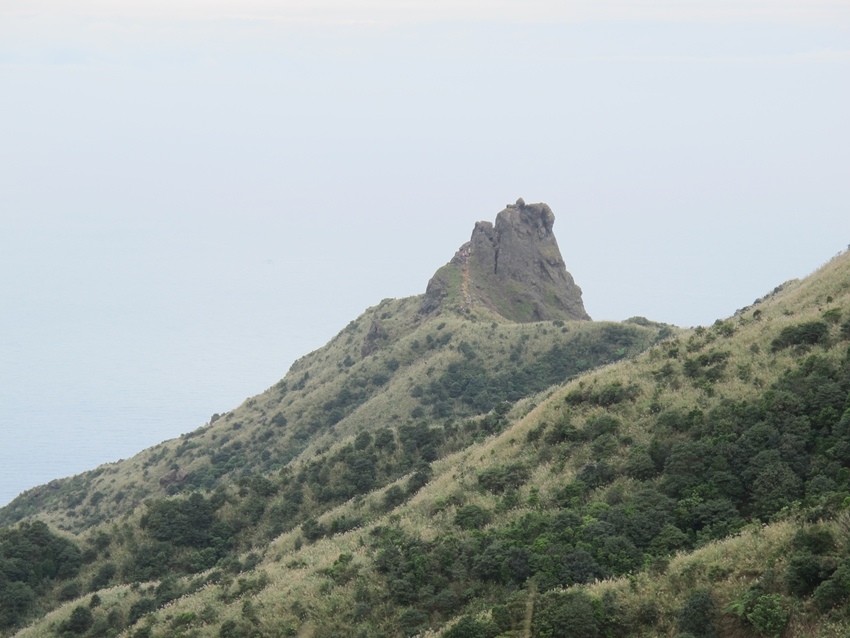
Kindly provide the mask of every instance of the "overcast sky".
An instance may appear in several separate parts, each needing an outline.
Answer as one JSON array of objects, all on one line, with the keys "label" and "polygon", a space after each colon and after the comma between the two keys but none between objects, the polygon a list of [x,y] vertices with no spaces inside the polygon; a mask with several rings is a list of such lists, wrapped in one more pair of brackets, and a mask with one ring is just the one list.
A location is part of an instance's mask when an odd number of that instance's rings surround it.
[{"label": "overcast sky", "polygon": [[0,504],[26,487],[131,455],[143,447],[190,430],[278,381],[294,359],[320,346],[367,307],[383,299],[421,293],[431,275],[469,236],[476,220],[490,219],[517,197],[551,204],[561,251],[594,319],[623,319],[636,315],[685,326],[707,324],[731,314],[789,278],[804,276],[850,243],[850,2],[786,1],[627,2],[473,1],[72,1],[0,0]]}]

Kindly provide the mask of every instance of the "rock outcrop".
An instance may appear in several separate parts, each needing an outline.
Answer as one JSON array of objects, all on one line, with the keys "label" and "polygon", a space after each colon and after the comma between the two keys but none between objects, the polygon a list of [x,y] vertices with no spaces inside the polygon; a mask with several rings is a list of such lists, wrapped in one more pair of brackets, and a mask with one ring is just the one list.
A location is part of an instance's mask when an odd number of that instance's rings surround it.
[{"label": "rock outcrop", "polygon": [[382,325],[377,321],[373,321],[368,332],[367,333],[363,344],[361,348],[361,358],[364,358],[370,355],[379,349],[382,341],[386,340],[388,336]]},{"label": "rock outcrop", "polygon": [[566,268],[553,233],[554,215],[547,204],[527,204],[520,198],[516,204],[508,206],[498,214],[495,223],[476,222],[470,241],[460,248],[450,263],[439,270],[430,281],[420,311],[424,314],[436,313],[448,303],[457,305],[462,311],[467,311],[477,304],[488,308],[509,320],[523,322],[561,319],[574,320],[590,320],[581,300],[581,291]]}]

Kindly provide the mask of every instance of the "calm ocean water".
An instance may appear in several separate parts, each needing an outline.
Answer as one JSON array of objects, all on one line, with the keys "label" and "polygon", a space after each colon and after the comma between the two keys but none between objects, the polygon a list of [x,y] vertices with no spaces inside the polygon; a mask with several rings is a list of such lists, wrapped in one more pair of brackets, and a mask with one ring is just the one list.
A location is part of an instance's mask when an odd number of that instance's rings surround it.
[{"label": "calm ocean water", "polygon": [[214,412],[223,412],[238,406],[247,398],[260,393],[283,377],[292,361],[317,346],[276,325],[271,318],[267,327],[246,321],[242,330],[190,326],[148,327],[128,335],[122,326],[117,333],[94,329],[63,331],[49,320],[12,330],[0,315],[0,505],[4,505],[22,491],[57,478],[73,475],[104,463],[130,457],[145,448],[204,425]]},{"label": "calm ocean water", "polygon": [[266,238],[276,246],[261,251],[262,242],[241,241],[224,259],[206,249],[222,242],[215,236],[208,242],[148,230],[147,237],[115,221],[116,229],[94,223],[76,228],[58,226],[18,228],[17,236],[0,232],[0,505],[6,504],[23,490],[133,455],[147,447],[201,427],[213,413],[227,411],[278,382],[295,359],[322,345],[382,294],[367,287],[386,288],[387,283],[349,266],[346,274],[369,285],[358,286],[331,274],[340,268],[335,262],[286,261],[278,258],[280,234]]},{"label": "calm ocean water", "polygon": [[5,504],[22,491],[57,478],[72,475],[104,463],[126,458],[149,446],[200,426],[212,411],[208,407],[216,403],[215,397],[201,392],[171,393],[156,392],[150,396],[125,397],[125,401],[80,399],[68,401],[55,401],[55,397],[42,396],[40,405],[3,397],[4,413],[0,427],[2,442],[0,452],[0,504]]},{"label": "calm ocean water", "polygon": [[252,363],[246,359],[202,356],[193,361],[174,360],[173,353],[161,352],[161,358],[171,363],[168,369],[145,366],[120,366],[113,360],[102,360],[101,364],[112,364],[112,370],[65,362],[64,370],[55,368],[64,360],[15,361],[5,347],[0,383],[0,504],[6,504],[22,491],[56,478],[72,475],[104,463],[130,457],[145,448],[202,426],[212,414],[234,408],[246,398],[262,391],[284,375],[289,363],[277,365],[260,357]]}]

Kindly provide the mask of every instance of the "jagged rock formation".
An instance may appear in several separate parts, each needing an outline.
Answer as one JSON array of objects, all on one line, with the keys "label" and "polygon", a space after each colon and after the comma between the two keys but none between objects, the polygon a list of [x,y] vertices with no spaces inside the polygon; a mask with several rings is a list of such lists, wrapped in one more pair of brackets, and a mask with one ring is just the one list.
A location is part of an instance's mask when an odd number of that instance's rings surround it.
[{"label": "jagged rock formation", "polygon": [[387,339],[388,335],[379,321],[373,321],[367,333],[361,348],[361,358],[364,358],[377,351],[380,347],[381,342]]},{"label": "jagged rock formation", "polygon": [[523,322],[561,319],[574,320],[589,320],[581,299],[581,291],[566,268],[552,230],[555,217],[547,204],[526,204],[521,198],[513,205],[509,205],[497,215],[495,223],[477,221],[470,240],[459,249],[449,264],[438,270],[429,282],[420,310],[424,314],[434,313],[455,301],[461,311],[469,311],[475,304],[483,306],[512,321]]}]

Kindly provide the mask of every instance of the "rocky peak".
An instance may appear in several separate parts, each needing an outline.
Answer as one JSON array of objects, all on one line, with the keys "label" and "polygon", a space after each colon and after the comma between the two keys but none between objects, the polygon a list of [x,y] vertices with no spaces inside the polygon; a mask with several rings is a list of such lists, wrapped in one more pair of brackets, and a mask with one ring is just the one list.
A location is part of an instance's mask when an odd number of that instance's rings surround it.
[{"label": "rocky peak", "polygon": [[426,314],[434,312],[455,301],[461,311],[467,311],[477,304],[489,308],[509,320],[522,322],[561,319],[588,320],[581,298],[581,290],[567,271],[553,232],[555,216],[547,204],[527,204],[521,199],[498,213],[494,224],[484,221],[476,222],[470,241],[461,246],[450,263],[439,270],[430,281],[420,311]]}]

